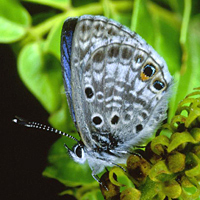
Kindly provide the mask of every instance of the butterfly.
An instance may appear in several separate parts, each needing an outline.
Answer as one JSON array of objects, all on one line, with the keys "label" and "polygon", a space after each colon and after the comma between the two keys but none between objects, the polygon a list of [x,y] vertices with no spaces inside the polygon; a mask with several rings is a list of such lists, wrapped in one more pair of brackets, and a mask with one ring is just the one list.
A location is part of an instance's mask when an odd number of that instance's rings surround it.
[{"label": "butterfly", "polygon": [[94,177],[103,170],[105,166],[112,166],[126,161],[130,148],[142,143],[144,139],[151,136],[154,131],[166,116],[168,100],[172,83],[172,78],[165,62],[156,52],[152,47],[145,42],[139,35],[120,24],[112,20],[102,16],[98,16],[84,15],[84,16],[73,18],[68,18],[65,22],[63,26],[61,38],[61,59],[63,76],[67,99],[73,120],[80,135],[81,139],[72,151],[66,146],[71,156],[76,162],[83,163],[87,160]]},{"label": "butterfly", "polygon": [[[173,80],[168,70],[166,63],[162,57],[136,33],[131,31],[126,27],[115,21],[102,16],[83,15],[79,17],[69,18],[64,22],[61,37],[61,59],[63,79],[68,103],[71,115],[81,139],[80,141],[65,133],[61,132],[60,133],[75,140],[77,143],[72,150],[65,144],[66,149],[75,162],[84,163],[87,161],[92,171],[92,176],[99,182],[98,174],[103,171],[105,167],[115,165],[120,167],[119,163],[125,163],[127,158],[130,154],[132,147],[142,144],[146,138],[150,137],[166,117],[166,111],[168,107],[168,100],[170,96]],[[19,118],[15,121],[29,127],[35,127],[35,123],[25,122]]]}]

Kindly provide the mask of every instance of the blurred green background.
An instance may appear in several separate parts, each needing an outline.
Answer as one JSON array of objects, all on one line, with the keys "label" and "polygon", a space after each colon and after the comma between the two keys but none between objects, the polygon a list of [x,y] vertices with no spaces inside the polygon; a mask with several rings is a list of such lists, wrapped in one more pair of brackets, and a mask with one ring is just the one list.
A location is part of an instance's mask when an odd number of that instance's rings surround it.
[{"label": "blurred green background", "polygon": [[[98,15],[102,15],[115,20],[135,31],[141,36],[166,60],[170,72],[174,78],[174,85],[173,94],[169,104],[169,119],[171,119],[180,100],[194,88],[200,86],[200,0],[124,0],[122,1],[100,0],[9,0],[0,0],[0,43],[2,43],[2,57],[4,57],[3,64],[6,73],[12,74],[16,78],[10,77],[3,82],[12,82],[8,79],[21,80],[25,86],[40,103],[43,106],[38,105],[38,109],[44,109],[45,115],[52,126],[68,133],[74,134],[75,129],[68,111],[62,79],[60,61],[60,37],[62,25],[64,21],[67,17],[73,17],[85,14]],[[101,199],[97,184],[91,176],[91,171],[87,165],[80,165],[75,163],[69,158],[63,145],[65,142],[71,145],[67,138],[60,138],[51,148],[48,155],[48,162],[47,166],[43,172],[44,176],[56,179],[61,183],[68,187],[72,187],[82,185],[86,186],[84,192],[77,189],[72,191],[66,189],[62,194],[74,194],[81,199]],[[16,104],[21,106],[18,110],[18,115],[25,114],[22,110],[32,106],[29,102],[25,102],[25,106],[16,103],[14,96],[8,95],[9,100],[5,99],[11,107]],[[36,118],[37,114],[37,109],[33,113],[27,109],[29,113],[24,115],[30,119],[40,120],[42,115]],[[13,82],[11,88],[18,94],[24,95],[17,90],[21,87],[19,87]],[[45,135],[41,137],[36,134],[39,139],[38,144],[46,143]],[[18,69],[9,68],[9,64]],[[95,189],[92,191],[88,190],[91,186]],[[10,90],[5,86],[5,93]],[[60,192],[66,188],[61,186]],[[20,128],[21,131],[30,132]],[[25,95],[28,92],[23,89]],[[20,136],[16,140],[22,140]],[[43,119],[43,123],[47,119]]]}]

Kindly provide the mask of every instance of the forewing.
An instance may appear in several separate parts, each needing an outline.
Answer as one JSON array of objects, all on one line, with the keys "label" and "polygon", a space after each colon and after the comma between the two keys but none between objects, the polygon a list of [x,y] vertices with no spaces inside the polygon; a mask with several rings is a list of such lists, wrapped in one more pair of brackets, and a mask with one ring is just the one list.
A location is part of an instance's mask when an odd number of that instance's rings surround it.
[{"label": "forewing", "polygon": [[66,94],[68,103],[70,110],[71,115],[75,124],[76,124],[75,112],[74,111],[72,96],[71,79],[71,60],[72,44],[73,36],[77,21],[77,18],[70,18],[66,20],[63,26],[61,37],[61,59],[62,71],[65,89]]}]

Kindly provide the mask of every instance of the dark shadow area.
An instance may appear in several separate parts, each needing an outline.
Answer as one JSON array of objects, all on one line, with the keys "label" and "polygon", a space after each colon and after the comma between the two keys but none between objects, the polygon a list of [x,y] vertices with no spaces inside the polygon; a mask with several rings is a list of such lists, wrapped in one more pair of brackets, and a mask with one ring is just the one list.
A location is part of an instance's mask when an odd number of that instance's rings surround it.
[{"label": "dark shadow area", "polygon": [[[16,124],[12,122],[13,117],[16,115],[26,119],[40,122],[48,125],[48,114],[37,100],[28,90],[21,81],[17,71],[17,61],[13,52],[10,46],[5,44],[0,44],[1,60],[1,76],[0,80],[1,86],[1,133],[3,144],[1,147],[1,154],[2,158],[1,171],[3,175],[1,178],[1,195],[3,195],[2,199],[8,200],[15,199],[25,200],[46,199],[50,200],[75,199],[68,196],[59,196],[58,194],[67,189],[65,186],[56,180],[50,179],[42,176],[42,173],[48,163],[47,158],[50,147],[60,137],[36,130],[27,128]],[[40,12],[48,12],[50,8],[48,7],[31,4],[23,4],[31,14],[37,14]]]},{"label": "dark shadow area", "polygon": [[1,83],[1,132],[3,144],[1,147],[1,154],[3,157],[1,166],[2,168],[3,179],[1,178],[3,188],[1,188],[1,194],[6,195],[2,198],[7,200],[14,199],[28,200],[43,199],[53,200],[60,199],[72,199],[69,197],[59,196],[58,194],[66,189],[64,185],[55,180],[46,178],[42,176],[42,172],[48,164],[47,159],[48,152],[51,146],[60,136],[53,135],[37,130],[27,128],[13,123],[12,118],[16,115],[23,117],[23,118],[38,121],[47,124],[48,114],[41,105],[22,83],[17,72],[16,61],[15,57],[11,49],[8,45],[0,45],[0,51],[3,56],[1,56],[1,70],[2,74],[0,79]]}]

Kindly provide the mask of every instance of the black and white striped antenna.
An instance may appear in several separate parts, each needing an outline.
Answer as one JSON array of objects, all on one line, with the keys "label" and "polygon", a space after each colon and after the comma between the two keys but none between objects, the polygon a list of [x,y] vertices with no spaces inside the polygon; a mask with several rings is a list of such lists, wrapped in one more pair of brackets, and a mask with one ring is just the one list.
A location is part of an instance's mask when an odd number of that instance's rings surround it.
[{"label": "black and white striped antenna", "polygon": [[74,137],[66,133],[56,129],[50,126],[36,122],[32,121],[28,121],[20,117],[16,116],[15,117],[12,121],[17,124],[25,126],[29,128],[32,128],[42,130],[48,132],[52,132],[56,134],[62,135],[72,139],[79,143],[79,141]]}]

